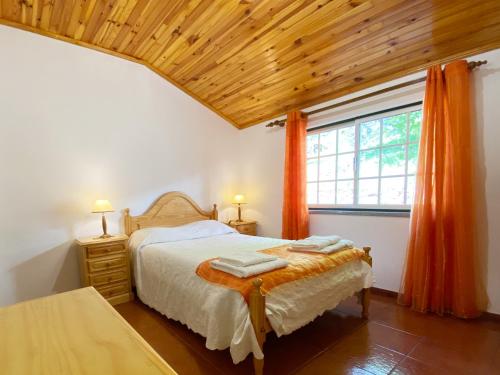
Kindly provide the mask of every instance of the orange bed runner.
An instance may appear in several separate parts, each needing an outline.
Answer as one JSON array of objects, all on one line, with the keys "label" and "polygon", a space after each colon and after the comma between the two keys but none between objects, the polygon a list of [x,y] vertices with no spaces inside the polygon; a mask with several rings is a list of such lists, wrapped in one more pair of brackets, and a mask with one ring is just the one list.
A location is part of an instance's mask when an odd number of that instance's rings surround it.
[{"label": "orange bed runner", "polygon": [[333,269],[336,267],[355,259],[360,259],[365,255],[363,251],[355,248],[343,250],[328,255],[315,253],[292,252],[287,250],[288,245],[277,247],[259,251],[288,260],[289,264],[286,268],[279,269],[246,278],[240,278],[219,270],[214,269],[210,267],[210,262],[216,258],[205,261],[200,264],[196,271],[197,275],[209,282],[229,288],[238,291],[245,299],[248,302],[253,286],[253,281],[259,277],[263,281],[261,289],[264,293],[268,293],[271,289],[282,284],[308,277],[315,276]]}]

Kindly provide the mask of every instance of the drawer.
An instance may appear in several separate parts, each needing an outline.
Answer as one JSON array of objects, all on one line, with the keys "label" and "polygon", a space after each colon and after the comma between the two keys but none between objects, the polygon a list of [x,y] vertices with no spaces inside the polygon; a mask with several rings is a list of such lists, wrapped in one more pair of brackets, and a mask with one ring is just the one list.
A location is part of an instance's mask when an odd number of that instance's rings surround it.
[{"label": "drawer", "polygon": [[254,224],[247,224],[245,225],[239,225],[237,228],[238,231],[242,234],[252,235],[256,235],[256,228]]},{"label": "drawer", "polygon": [[104,298],[109,298],[124,294],[126,294],[130,292],[129,288],[129,284],[127,281],[123,282],[122,282],[111,285],[101,286],[102,287],[97,286],[96,289]]},{"label": "drawer", "polygon": [[125,252],[126,248],[125,244],[123,243],[115,243],[99,245],[94,245],[86,247],[87,257],[89,258],[93,258],[117,254]]},{"label": "drawer", "polygon": [[116,257],[92,260],[88,260],[87,263],[88,272],[90,273],[103,271],[110,270],[122,267],[127,267],[128,265],[127,256],[125,255]]},{"label": "drawer", "polygon": [[89,275],[90,286],[91,285],[95,286],[104,285],[120,281],[127,281],[129,277],[127,268],[124,268],[113,272],[94,274]]},{"label": "drawer", "polygon": [[116,305],[130,301],[134,299],[133,295],[131,293],[127,293],[125,294],[117,295],[106,299],[112,305]]}]

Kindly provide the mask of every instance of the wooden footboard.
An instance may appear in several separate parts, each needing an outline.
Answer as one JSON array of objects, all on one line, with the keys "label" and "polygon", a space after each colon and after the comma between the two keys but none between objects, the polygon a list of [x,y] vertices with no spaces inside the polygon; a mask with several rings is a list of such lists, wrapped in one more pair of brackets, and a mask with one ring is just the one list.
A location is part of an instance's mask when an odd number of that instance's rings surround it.
[{"label": "wooden footboard", "polygon": [[[359,296],[359,300],[362,306],[362,317],[366,319],[367,319],[369,315],[370,293],[370,288],[365,288],[360,291]],[[365,253],[362,259],[372,267],[372,263],[373,261],[371,256],[370,255],[371,247],[363,247],[363,249]]]},{"label": "wooden footboard", "polygon": [[[269,326],[265,312],[265,297],[261,291],[262,279],[258,278],[253,283],[254,288],[251,293],[249,301],[249,308],[251,320],[258,343],[261,349],[263,350],[263,346],[266,338],[267,329],[266,325]],[[257,359],[254,355],[253,359],[255,375],[262,375],[263,373],[264,359]]]},{"label": "wooden footboard", "polygon": [[[261,290],[262,283],[262,279],[258,278],[253,283],[253,289],[250,295],[249,302],[249,310],[251,320],[258,343],[262,351],[266,337],[266,334],[272,330],[265,313],[265,297]],[[370,294],[370,288],[365,288],[360,291],[358,295],[360,304],[362,305],[362,317],[367,319],[369,314]],[[255,375],[263,375],[264,359],[257,359],[254,355],[253,359]],[[372,266],[372,258],[370,255],[371,247],[363,247],[364,254],[362,260]]]}]

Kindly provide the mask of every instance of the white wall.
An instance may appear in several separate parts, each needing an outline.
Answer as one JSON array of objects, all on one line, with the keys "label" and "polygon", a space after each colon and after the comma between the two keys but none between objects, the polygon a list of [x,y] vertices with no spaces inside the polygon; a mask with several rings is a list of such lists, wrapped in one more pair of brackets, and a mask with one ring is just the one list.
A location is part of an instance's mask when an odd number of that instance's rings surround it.
[{"label": "white wall", "polygon": [[77,287],[79,283],[76,253],[73,243],[75,237],[98,234],[101,229],[99,216],[89,213],[93,200],[99,197],[110,199],[117,212],[108,216],[110,232],[118,232],[123,208],[130,206],[134,214],[140,213],[161,193],[173,190],[182,190],[201,203],[223,203],[223,198],[233,192],[236,175],[233,169],[238,166],[227,162],[235,150],[232,146],[239,133],[235,128],[164,80],[140,65],[90,50],[0,25],[0,44],[2,52],[0,65],[0,306]]},{"label": "white wall", "polygon": [[477,57],[478,60],[488,59],[488,64],[482,67],[474,74],[476,114],[478,141],[477,147],[480,166],[477,172],[481,180],[478,187],[484,189],[484,202],[478,199],[479,209],[483,208],[484,219],[479,222],[485,236],[483,245],[486,250],[484,259],[486,274],[486,282],[491,312],[500,313],[500,229],[500,149],[499,145],[500,135],[500,49]]},{"label": "white wall", "polygon": [[[500,117],[500,49],[471,58],[473,60],[488,60],[488,64],[474,72],[475,94],[477,113],[478,145],[477,156],[482,167],[478,169],[479,181],[478,186],[485,185],[485,204],[478,203],[485,219],[480,221],[481,230],[486,236],[484,241],[485,257],[485,276],[490,302],[489,312],[500,313],[500,271],[500,244],[500,169],[498,165],[500,158],[500,149],[497,144],[500,137],[500,127],[497,122]],[[248,217],[258,219],[262,223],[261,234],[280,237],[285,133],[284,129],[267,129],[262,126],[255,126],[241,132],[240,155],[245,167],[241,190],[251,196],[249,208],[245,213]],[[384,217],[323,214],[311,214],[311,233],[316,234],[339,233],[361,245],[369,245],[373,246],[374,268],[377,287],[395,291],[399,290],[402,268],[404,262],[409,225],[409,218],[401,217]],[[424,84],[412,87],[377,98],[373,98],[310,118],[311,127],[421,100],[424,92]],[[397,80],[332,101],[336,102],[422,76],[426,73],[421,73]]]}]

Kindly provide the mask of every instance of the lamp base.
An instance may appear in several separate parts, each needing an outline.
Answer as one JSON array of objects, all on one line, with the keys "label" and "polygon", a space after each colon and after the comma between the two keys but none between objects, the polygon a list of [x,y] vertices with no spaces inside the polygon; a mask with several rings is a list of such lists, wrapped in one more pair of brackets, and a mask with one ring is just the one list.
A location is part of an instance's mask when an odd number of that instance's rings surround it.
[{"label": "lamp base", "polygon": [[113,237],[113,235],[105,234],[103,234],[101,235],[93,238],[96,239],[105,239]]},{"label": "lamp base", "polygon": [[114,236],[108,234],[107,231],[107,226],[106,219],[104,213],[102,213],[102,222],[103,234],[95,239],[104,239],[109,238]]}]

